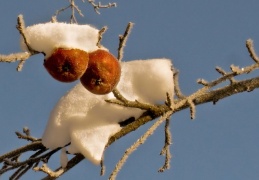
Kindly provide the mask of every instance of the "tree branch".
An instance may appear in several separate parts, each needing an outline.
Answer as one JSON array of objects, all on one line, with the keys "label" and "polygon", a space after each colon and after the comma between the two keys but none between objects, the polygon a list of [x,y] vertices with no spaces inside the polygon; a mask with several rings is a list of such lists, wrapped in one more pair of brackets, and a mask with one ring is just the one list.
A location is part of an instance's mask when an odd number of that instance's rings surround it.
[{"label": "tree branch", "polygon": [[[144,102],[134,101],[128,101],[116,88],[113,92],[116,99],[106,100],[107,102],[131,108],[138,108],[146,111],[139,118],[123,127],[121,131],[112,136],[107,143],[106,148],[114,142],[131,132],[136,130],[143,125],[159,117],[160,117],[146,133],[127,150],[124,155],[118,163],[109,178],[113,180],[131,153],[140,145],[146,141],[146,140],[162,122],[166,121],[165,130],[165,144],[161,153],[166,155],[166,157],[164,166],[159,170],[162,171],[169,168],[171,155],[170,154],[169,146],[171,143],[171,135],[169,129],[169,119],[171,115],[186,108],[190,108],[190,116],[192,120],[195,116],[196,106],[204,103],[211,102],[215,103],[220,100],[238,93],[246,92],[250,92],[259,87],[259,77],[238,81],[233,78],[237,76],[247,74],[259,68],[259,59],[255,52],[253,42],[250,38],[246,43],[247,49],[254,63],[249,66],[241,68],[231,65],[231,71],[227,72],[219,67],[216,67],[217,72],[221,75],[219,78],[213,81],[209,82],[203,79],[198,80],[198,83],[202,85],[200,89],[188,96],[184,96],[181,92],[178,80],[178,73],[174,71],[174,80],[176,97],[170,97],[168,93],[165,104],[160,105],[148,104]],[[25,128],[24,134],[16,132],[18,138],[24,139],[30,141],[31,143],[0,156],[0,163],[4,163],[0,171],[0,175],[8,171],[16,169],[10,179],[16,179],[20,177],[30,169],[32,168],[37,171],[42,171],[49,175],[43,179],[55,179],[68,171],[84,159],[83,154],[77,154],[70,160],[65,168],[60,167],[53,171],[46,165],[50,157],[55,153],[61,149],[49,150],[42,145],[41,140],[31,136],[29,132]],[[0,62],[10,62],[21,61],[17,69],[21,69],[23,63],[32,55],[39,53],[31,48],[24,32],[24,22],[22,17],[20,14],[17,21],[17,28],[24,40],[29,52],[19,53],[7,55],[0,55]],[[123,35],[119,36],[120,39],[118,51],[118,58],[120,61],[123,57],[123,52],[125,45],[127,39],[133,24],[129,23]],[[71,18],[74,18],[74,10],[81,12],[74,3],[74,0],[70,0],[70,5],[56,14],[58,14],[71,6],[72,10]],[[27,159],[23,161],[18,160],[19,156],[29,151],[36,151]],[[230,84],[217,89],[212,89],[226,81],[230,81]],[[45,163],[40,167],[36,167],[41,162]],[[100,41],[103,32],[100,30]],[[95,1],[87,1],[93,5]],[[103,7],[100,3],[97,9]]]},{"label": "tree branch", "polygon": [[172,113],[172,111],[169,111],[166,113],[157,121],[148,129],[146,133],[142,136],[131,146],[125,152],[123,156],[119,161],[115,167],[109,178],[109,180],[115,180],[118,173],[128,158],[130,154],[134,151],[142,144],[146,141],[148,137],[152,135],[159,125],[167,119],[169,118]]},{"label": "tree branch", "polygon": [[19,15],[17,19],[17,23],[16,27],[19,32],[23,38],[25,45],[27,46],[28,52],[23,52],[6,55],[1,55],[0,53],[0,62],[6,62],[10,63],[11,62],[20,61],[17,67],[17,71],[21,71],[23,66],[23,65],[28,58],[35,54],[36,54],[40,53],[36,51],[31,48],[27,39],[24,32],[25,30],[25,25],[24,20],[22,15]]},{"label": "tree branch", "polygon": [[[102,5],[100,1],[97,5],[95,2],[95,0],[88,0],[88,4],[89,2],[93,7],[94,9],[97,14],[101,14],[100,13],[99,9],[104,8],[118,7],[117,6],[117,4],[115,3],[109,3],[105,5]],[[83,1],[84,3],[84,0]]]},{"label": "tree branch", "polygon": [[123,57],[124,49],[125,46],[129,35],[132,29],[134,24],[131,22],[129,22],[123,35],[119,35],[119,43],[118,52],[118,56],[117,56],[119,61],[121,61]]}]

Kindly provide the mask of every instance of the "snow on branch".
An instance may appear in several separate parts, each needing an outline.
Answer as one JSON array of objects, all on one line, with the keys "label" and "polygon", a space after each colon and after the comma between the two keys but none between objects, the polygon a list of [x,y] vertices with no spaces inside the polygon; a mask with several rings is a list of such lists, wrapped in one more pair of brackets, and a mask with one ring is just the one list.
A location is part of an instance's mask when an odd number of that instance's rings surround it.
[{"label": "snow on branch", "polygon": [[[254,89],[259,87],[259,78],[257,77],[232,83],[221,88],[214,90],[210,89],[223,82],[239,75],[240,74],[233,71],[221,73],[223,76],[216,80],[207,83],[207,85],[190,95],[185,97],[179,96],[182,98],[173,99],[172,105],[168,106],[169,102],[164,105],[155,106],[153,105],[149,107],[149,105],[138,102],[132,102],[123,97],[120,93],[115,91],[116,96],[118,104],[122,106],[129,106],[134,107],[135,104],[137,108],[142,108],[148,111],[143,113],[141,117],[130,123],[125,126],[122,130],[111,137],[108,143],[106,148],[114,142],[121,138],[127,134],[136,130],[144,124],[153,120],[160,116],[164,117],[154,123],[156,124],[137,141],[135,142],[134,146],[132,146],[126,151],[126,155],[119,161],[116,167],[110,177],[111,179],[115,177],[119,170],[125,162],[129,155],[143,142],[150,136],[158,125],[165,121],[168,123],[167,120],[173,113],[180,111],[189,107],[209,102],[213,102],[214,103],[221,99],[228,97],[235,94],[244,92],[248,91],[249,92]],[[7,159],[12,159],[12,157],[14,161],[16,156],[33,149],[34,150],[45,151],[44,147],[40,141],[36,141],[16,150],[1,156],[0,158],[1,162],[5,162],[4,168],[0,172],[3,173],[10,168],[10,164],[14,165],[9,162],[9,166]],[[68,161],[67,166],[63,169],[62,167],[50,172],[55,172],[56,178],[68,171],[85,158],[80,154],[76,154],[72,159]],[[171,157],[170,152],[166,150],[171,143],[171,137],[168,132],[168,130],[166,127],[165,133],[167,133],[164,147],[161,154],[167,153],[164,166],[158,171],[163,171],[169,167],[169,161]],[[239,73],[244,74],[250,72],[258,68],[258,63],[242,68],[240,69],[245,69]],[[44,165],[40,168],[34,170],[41,170],[39,171],[49,172],[47,167]],[[54,178],[52,173],[44,179]],[[32,159],[31,162],[39,159]],[[192,104],[187,101],[192,101]],[[110,103],[114,103],[112,100]],[[20,163],[15,165],[21,165]],[[6,168],[8,164],[8,169]]]},{"label": "snow on branch", "polygon": [[[170,117],[175,113],[189,107],[190,111],[190,118],[194,119],[197,105],[209,102],[215,103],[222,99],[238,93],[249,92],[259,87],[259,77],[239,81],[234,78],[240,75],[247,74],[259,68],[259,60],[254,48],[253,41],[249,39],[246,43],[247,49],[253,61],[253,64],[240,68],[234,65],[229,66],[232,71],[228,72],[217,66],[216,71],[220,74],[219,78],[210,82],[203,79],[196,81],[203,86],[195,92],[188,96],[183,95],[180,89],[178,78],[179,73],[174,69],[172,69],[174,75],[173,79],[174,91],[175,96],[171,96],[169,91],[165,96],[165,100],[164,104],[156,104],[139,100],[128,99],[118,88],[113,90],[114,99],[106,99],[106,103],[118,106],[130,108],[140,109],[142,113],[138,118],[128,118],[121,122],[122,126],[121,130],[109,138],[105,148],[107,148],[113,143],[128,134],[136,130],[140,127],[148,122],[155,120],[154,124],[132,145],[126,151],[119,161],[110,175],[110,180],[115,179],[118,173],[129,157],[139,146],[145,142],[148,137],[152,135],[159,125],[165,122],[164,130],[165,134],[164,146],[161,151],[161,155],[165,155],[165,162],[159,170],[161,172],[170,168],[171,153],[169,148],[172,143],[172,137],[169,126]],[[63,147],[59,147],[51,150],[47,148],[42,144],[42,140],[31,136],[30,132],[28,128],[24,128],[22,133],[16,132],[17,138],[29,141],[27,145],[16,149],[0,156],[0,162],[3,166],[0,170],[0,175],[10,171],[15,171],[9,179],[18,179],[29,170],[42,171],[48,175],[43,179],[55,179],[61,176],[75,166],[85,158],[81,153],[76,153],[72,159],[63,159],[63,165],[54,170],[50,169],[47,164],[52,155],[61,150],[64,156],[67,153],[65,149],[70,143]],[[39,53],[30,47],[30,43],[26,37],[24,31],[24,22],[22,16],[19,16],[17,27],[29,52],[6,55],[0,55],[0,62],[12,62],[19,61],[23,62],[32,55]],[[129,23],[123,35],[119,36],[118,60],[123,59],[123,52],[125,45],[127,39],[133,24]],[[30,157],[24,160],[19,160],[19,157],[25,153],[31,153]],[[97,45],[100,44],[105,28],[99,32],[99,39]],[[212,89],[226,81],[230,83],[218,89]],[[101,170],[103,175],[104,165],[104,158],[101,161]]]}]

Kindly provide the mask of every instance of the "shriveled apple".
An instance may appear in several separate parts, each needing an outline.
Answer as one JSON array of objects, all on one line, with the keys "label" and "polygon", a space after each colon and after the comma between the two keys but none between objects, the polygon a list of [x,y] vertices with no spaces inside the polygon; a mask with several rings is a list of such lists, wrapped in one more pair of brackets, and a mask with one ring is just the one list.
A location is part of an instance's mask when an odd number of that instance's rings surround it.
[{"label": "shriveled apple", "polygon": [[59,81],[64,82],[72,82],[80,78],[84,73],[88,66],[89,57],[88,53],[82,50],[78,49],[72,49],[59,48],[55,49],[51,56],[44,60],[44,65],[46,69],[53,78]]},{"label": "shriveled apple", "polygon": [[100,49],[96,50],[96,51],[89,53],[89,60],[88,67],[83,75],[80,79],[81,82],[84,87],[92,93],[101,95],[106,94],[112,91],[116,86],[119,81],[121,73],[121,67],[119,62],[112,54],[107,51]]}]

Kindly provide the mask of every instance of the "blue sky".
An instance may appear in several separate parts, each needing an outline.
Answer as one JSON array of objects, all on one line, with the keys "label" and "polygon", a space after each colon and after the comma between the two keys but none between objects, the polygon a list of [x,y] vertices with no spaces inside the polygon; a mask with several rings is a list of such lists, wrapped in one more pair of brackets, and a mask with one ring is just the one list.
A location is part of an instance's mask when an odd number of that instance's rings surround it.
[{"label": "blue sky", "polygon": [[[245,42],[249,37],[254,40],[256,50],[259,52],[259,2],[255,0],[227,0],[215,1],[201,0],[197,1],[181,0],[139,1],[135,0],[127,1],[117,0],[117,8],[100,10],[101,16],[95,13],[90,5],[84,4],[79,0],[78,4],[85,16],[77,18],[80,24],[91,24],[99,28],[106,26],[110,27],[103,38],[103,43],[112,53],[116,54],[118,43],[118,35],[124,32],[127,23],[131,21],[135,24],[125,49],[124,60],[144,59],[164,57],[172,59],[175,66],[180,72],[180,86],[186,95],[193,93],[201,86],[195,82],[199,77],[208,80],[218,79],[219,75],[214,69],[217,65],[228,71],[230,65],[234,64],[242,67],[253,63],[245,47]],[[171,164],[171,169],[163,173],[156,172],[162,166],[164,158],[158,154],[163,146],[163,130],[161,126],[138,150],[132,154],[117,177],[124,180],[133,179],[174,179],[181,180],[190,179],[209,180],[226,179],[257,179],[259,175],[259,139],[258,89],[252,92],[236,95],[220,101],[216,105],[206,104],[198,106],[195,121],[190,121],[188,109],[174,114],[171,120],[171,128],[174,141],[171,150],[173,157]],[[28,60],[25,64],[22,72],[16,72],[17,63],[0,63],[0,113],[1,117],[0,136],[0,154],[2,154],[27,143],[16,138],[14,132],[28,126],[34,136],[40,137],[45,127],[50,111],[61,96],[77,83],[66,84],[58,82],[51,78],[43,67],[43,55],[36,55]],[[67,0],[26,0],[22,1],[14,0],[0,1],[0,54],[8,54],[20,51],[19,42],[19,34],[15,27],[17,15],[23,14],[27,25],[49,21],[52,15],[59,9],[67,5]],[[106,179],[125,150],[129,146],[146,131],[152,122],[116,142],[106,151],[105,156],[106,173],[104,177],[99,177],[99,169],[86,160],[82,162],[65,175],[60,178],[65,180],[74,177],[78,179]],[[44,174],[31,171],[21,179],[40,179]],[[58,20],[63,21],[69,21],[70,10],[59,15]],[[58,156],[51,161],[51,167],[58,166]],[[238,79],[258,76],[258,71],[252,74]],[[9,173],[2,178],[7,179]],[[102,1],[103,5],[108,1]]]}]

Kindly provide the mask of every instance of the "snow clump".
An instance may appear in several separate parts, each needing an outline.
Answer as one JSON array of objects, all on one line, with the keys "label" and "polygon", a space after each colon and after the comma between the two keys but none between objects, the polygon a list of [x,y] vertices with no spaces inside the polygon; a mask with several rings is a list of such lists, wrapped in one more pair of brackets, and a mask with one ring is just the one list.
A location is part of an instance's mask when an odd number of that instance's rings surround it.
[{"label": "snow clump", "polygon": [[[67,149],[71,153],[81,153],[88,159],[95,164],[99,164],[101,160],[105,146],[111,136],[120,131],[121,127],[118,123],[132,117],[138,118],[143,112],[143,110],[125,107],[105,102],[106,99],[115,99],[113,92],[106,95],[96,95],[89,92],[79,83],[64,96],[61,98],[52,111],[46,128],[42,138],[42,142],[47,148],[54,149],[58,147],[62,147],[71,142]],[[121,78],[117,88],[123,96],[132,101],[137,100],[141,102],[156,103],[160,103],[165,101],[167,92],[173,97],[173,76],[171,60],[165,59],[151,59],[149,60],[138,60],[121,63],[122,71]]]},{"label": "snow clump", "polygon": [[[81,153],[88,159],[95,164],[99,164],[102,158],[105,146],[110,137],[122,129],[118,123],[132,117],[138,118],[144,111],[136,108],[130,108],[108,103],[104,100],[115,98],[113,93],[102,95],[96,95],[89,92],[79,83],[60,99],[50,114],[50,116],[42,138],[43,145],[50,149],[54,149],[60,147],[68,146],[62,149],[61,158],[62,167],[66,166],[68,160],[66,156],[66,149],[71,153]],[[129,100],[136,100],[143,102],[155,104],[164,102],[166,99],[166,92],[173,96],[174,88],[172,64],[170,59],[150,59],[148,60],[138,60],[121,63],[121,70],[122,70],[120,82],[118,83],[117,88],[122,95]],[[56,22],[52,23],[38,24],[27,27],[24,31],[27,40],[31,48],[44,54],[47,59],[56,48],[80,49],[89,52],[94,51],[98,49],[97,44],[99,36],[99,30],[89,25],[69,24]],[[21,45],[24,51],[28,51],[23,39],[21,37]]]},{"label": "snow clump", "polygon": [[[59,48],[68,48],[75,49],[75,48],[83,50],[87,52],[90,52],[98,49],[97,45],[99,34],[99,30],[89,25],[68,24],[60,22],[48,23],[38,24],[26,27],[24,33],[29,44],[32,49],[36,51],[44,53],[46,58],[50,56],[54,49]],[[21,46],[24,51],[28,51],[23,39],[21,37]]]}]

